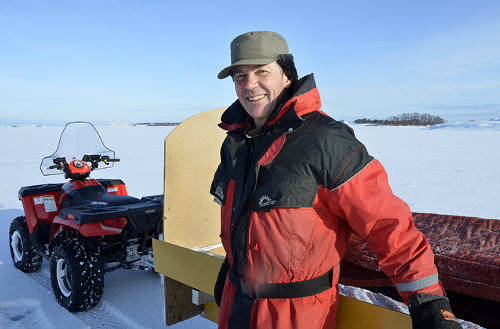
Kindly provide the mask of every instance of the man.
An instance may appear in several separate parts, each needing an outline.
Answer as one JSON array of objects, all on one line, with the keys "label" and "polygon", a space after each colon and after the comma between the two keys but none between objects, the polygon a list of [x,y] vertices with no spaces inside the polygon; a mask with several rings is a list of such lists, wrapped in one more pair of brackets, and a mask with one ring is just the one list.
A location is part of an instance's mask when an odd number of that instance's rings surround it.
[{"label": "man", "polygon": [[358,234],[379,257],[380,268],[391,278],[403,299],[409,304],[414,328],[461,328],[451,311],[438,277],[431,249],[424,236],[415,228],[408,206],[392,194],[385,170],[377,160],[370,156],[348,126],[334,120],[319,110],[321,103],[312,74],[298,79],[292,56],[283,37],[276,33],[261,31],[242,34],[231,42],[231,64],[219,73],[219,79],[232,76],[238,98],[224,113],[220,127],[228,131],[221,149],[221,162],[214,177],[211,192],[221,205],[221,239],[227,255],[215,288],[215,297],[220,306],[219,328],[267,328],[272,329],[307,328],[334,328],[337,314],[339,265],[351,234]]}]

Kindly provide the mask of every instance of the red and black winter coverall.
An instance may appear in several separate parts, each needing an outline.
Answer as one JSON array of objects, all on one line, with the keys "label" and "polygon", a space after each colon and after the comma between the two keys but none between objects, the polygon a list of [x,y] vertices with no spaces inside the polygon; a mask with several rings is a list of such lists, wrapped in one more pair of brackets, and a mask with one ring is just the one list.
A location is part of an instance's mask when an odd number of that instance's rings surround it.
[{"label": "red and black winter coverall", "polygon": [[[221,272],[223,291],[220,308],[219,328],[267,328],[272,329],[309,328],[334,328],[337,314],[339,264],[345,252],[349,236],[355,234],[362,238],[372,250],[378,254],[380,267],[392,280],[405,302],[415,293],[445,295],[439,282],[432,251],[424,235],[415,228],[409,207],[393,194],[388,184],[387,174],[381,164],[369,154],[347,125],[336,121],[320,111],[321,102],[312,74],[297,81],[292,95],[268,121],[258,137],[250,139],[246,132],[248,116],[238,100],[224,112],[220,126],[228,132],[221,149],[221,162],[214,177],[211,192],[221,204],[221,237],[229,267],[229,273]],[[266,298],[265,288],[257,294],[252,286],[271,287],[273,283],[299,283],[326,276],[330,276],[331,287],[310,295],[287,298]]]}]

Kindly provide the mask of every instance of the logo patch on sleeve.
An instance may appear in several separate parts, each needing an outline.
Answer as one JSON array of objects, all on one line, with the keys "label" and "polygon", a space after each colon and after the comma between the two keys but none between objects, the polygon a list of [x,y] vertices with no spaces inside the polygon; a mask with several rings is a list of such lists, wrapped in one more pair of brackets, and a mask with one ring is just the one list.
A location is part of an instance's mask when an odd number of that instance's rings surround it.
[{"label": "logo patch on sleeve", "polygon": [[455,317],[453,313],[450,312],[445,310],[441,310],[441,312],[444,318],[449,321],[453,321],[458,322],[457,318]]},{"label": "logo patch on sleeve", "polygon": [[220,198],[221,203],[224,199],[224,194],[223,189],[221,185],[218,185],[215,191],[215,195]]}]

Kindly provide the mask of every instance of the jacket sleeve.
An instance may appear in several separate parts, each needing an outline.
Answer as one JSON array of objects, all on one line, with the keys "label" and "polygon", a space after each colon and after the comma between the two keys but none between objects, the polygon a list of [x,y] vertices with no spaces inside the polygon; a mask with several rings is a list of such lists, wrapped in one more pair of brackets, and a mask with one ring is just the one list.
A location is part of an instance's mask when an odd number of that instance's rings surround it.
[{"label": "jacket sleeve", "polygon": [[381,270],[391,279],[405,303],[416,293],[433,294],[443,296],[444,291],[438,279],[437,270],[434,263],[434,256],[430,246],[424,235],[416,229],[410,210],[407,204],[393,194],[389,186],[386,172],[378,160],[374,159],[366,164],[338,186],[331,187],[324,192],[328,207],[333,214],[345,220],[355,233],[363,239],[371,250],[377,254]]}]

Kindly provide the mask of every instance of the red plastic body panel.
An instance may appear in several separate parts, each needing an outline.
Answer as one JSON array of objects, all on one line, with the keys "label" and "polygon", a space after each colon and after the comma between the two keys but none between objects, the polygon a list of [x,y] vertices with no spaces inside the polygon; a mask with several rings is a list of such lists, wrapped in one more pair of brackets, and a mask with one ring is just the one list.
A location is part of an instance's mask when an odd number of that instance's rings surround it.
[{"label": "red plastic body panel", "polygon": [[53,224],[51,228],[51,234],[50,241],[52,242],[57,235],[62,231],[69,229],[75,230],[79,232],[86,237],[90,237],[110,235],[119,234],[122,232],[122,229],[112,227],[108,227],[104,225],[100,222],[92,223],[78,224],[71,218],[63,219],[57,216],[54,219]]},{"label": "red plastic body panel", "polygon": [[80,160],[72,160],[68,165],[69,169],[71,174],[78,174],[83,175],[88,173],[92,170],[91,169],[87,163]]},{"label": "red plastic body panel", "polygon": [[111,185],[106,187],[107,191],[111,194],[122,195],[128,195],[127,192],[125,185],[126,184],[119,184],[115,185]]},{"label": "red plastic body panel", "polygon": [[[61,191],[57,191],[27,196],[21,198],[30,234],[34,231],[37,226],[39,221],[53,223],[51,230],[50,242],[60,232],[67,229],[73,229],[79,231],[82,235],[87,237],[120,234],[122,230],[114,227],[108,227],[99,222],[95,223],[88,223],[80,225],[71,219],[62,219],[57,216],[61,210],[60,205],[65,196],[72,190],[94,185],[101,185],[97,180],[93,179],[87,180],[73,180],[66,183],[62,187],[66,192],[61,196]],[[106,187],[108,193],[119,195],[127,195],[125,184],[115,184]]]},{"label": "red plastic body panel", "polygon": [[22,202],[30,234],[34,231],[39,221],[52,222],[55,217],[60,211],[60,191],[55,191],[41,194],[33,195],[26,196],[22,198]]}]

